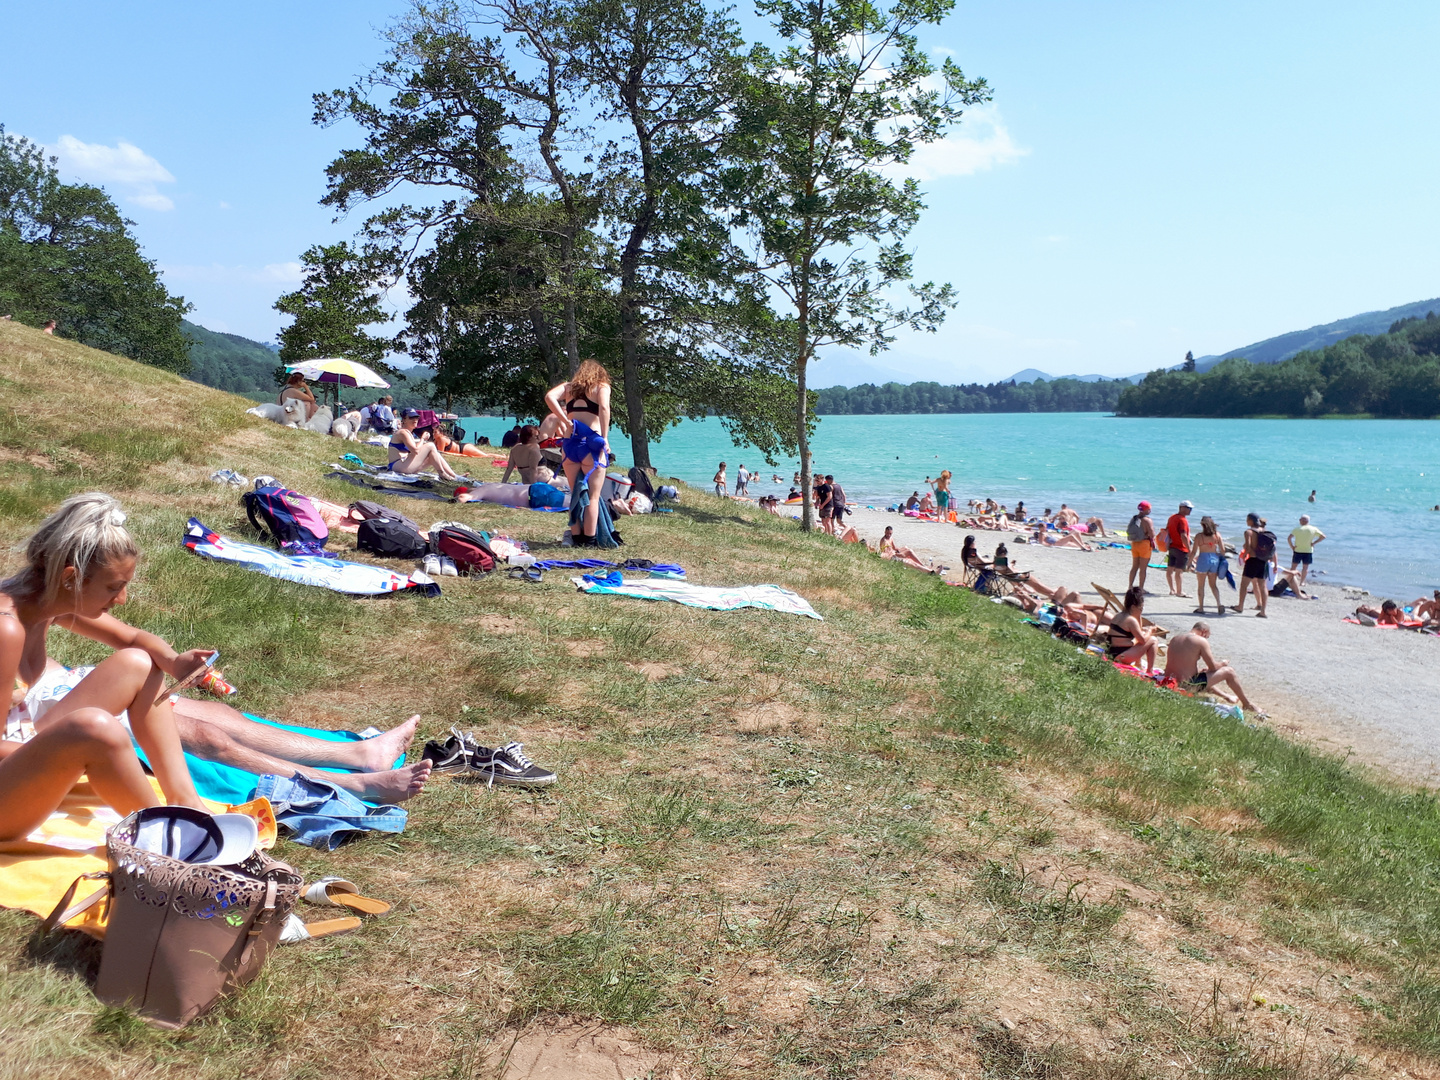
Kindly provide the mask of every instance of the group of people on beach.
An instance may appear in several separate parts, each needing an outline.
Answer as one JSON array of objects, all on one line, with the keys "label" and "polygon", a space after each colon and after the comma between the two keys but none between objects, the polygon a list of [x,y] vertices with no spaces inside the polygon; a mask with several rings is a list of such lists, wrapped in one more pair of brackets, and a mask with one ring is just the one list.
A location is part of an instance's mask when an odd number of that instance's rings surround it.
[{"label": "group of people on beach", "polygon": [[[1156,530],[1150,502],[1141,500],[1126,529],[1132,557],[1128,586],[1145,589],[1151,556],[1162,549],[1166,555],[1165,577],[1170,596],[1188,598],[1183,581],[1187,572],[1196,575],[1198,602],[1195,614],[1206,614],[1206,586],[1214,599],[1215,614],[1244,613],[1247,596],[1253,596],[1258,618],[1267,618],[1268,598],[1290,591],[1302,599],[1310,596],[1304,589],[1312,565],[1315,547],[1326,539],[1325,533],[1311,523],[1310,515],[1302,515],[1286,538],[1291,550],[1290,569],[1279,567],[1278,540],[1265,519],[1252,512],[1246,516],[1246,527],[1239,548],[1227,543],[1211,515],[1201,516],[1199,531],[1192,533],[1190,521],[1195,505],[1189,499],[1181,501],[1161,532]],[[1236,554],[1241,572],[1236,603],[1227,607],[1220,598],[1218,580],[1231,553]]]}]

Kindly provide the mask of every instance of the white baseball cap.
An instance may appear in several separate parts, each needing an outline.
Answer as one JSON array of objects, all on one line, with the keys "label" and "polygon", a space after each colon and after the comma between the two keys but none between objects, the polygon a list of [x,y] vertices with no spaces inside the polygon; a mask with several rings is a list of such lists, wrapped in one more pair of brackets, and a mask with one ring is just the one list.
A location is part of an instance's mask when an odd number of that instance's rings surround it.
[{"label": "white baseball cap", "polygon": [[1179,506],[1185,508],[1194,509],[1195,504],[1189,500],[1184,500],[1179,503]]},{"label": "white baseball cap", "polygon": [[135,846],[143,850],[165,855],[191,864],[234,865],[249,857],[258,847],[258,828],[253,818],[242,814],[217,814],[182,806],[163,806],[144,809],[138,813]]}]

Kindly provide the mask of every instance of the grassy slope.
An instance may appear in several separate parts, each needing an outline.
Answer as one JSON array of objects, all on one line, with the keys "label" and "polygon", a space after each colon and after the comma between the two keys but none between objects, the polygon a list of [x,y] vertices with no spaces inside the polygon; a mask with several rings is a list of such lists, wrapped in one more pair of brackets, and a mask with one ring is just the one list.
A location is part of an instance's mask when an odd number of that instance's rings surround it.
[{"label": "grassy slope", "polygon": [[[220,647],[248,709],[321,725],[361,727],[421,711],[429,735],[460,722],[490,739],[518,738],[563,777],[552,791],[532,795],[441,781],[414,803],[407,833],[322,854],[282,842],[278,853],[311,874],[336,871],[397,902],[397,912],[356,934],[279,951],[259,983],[183,1033],[157,1033],[95,1003],[84,982],[98,955],[87,942],[37,942],[31,917],[0,912],[0,1074],[53,1077],[316,1077],[334,1074],[451,1077],[493,1075],[486,1061],[527,1025],[552,1026],[564,1015],[631,1028],[683,1076],[1177,1076],[1177,1069],[1229,1076],[1338,1076],[1362,1067],[1425,1073],[1440,1044],[1440,998],[1433,979],[1440,856],[1434,799],[1383,787],[1338,764],[1125,679],[1018,624],[1013,612],[736,505],[688,491],[680,513],[624,522],[628,554],[683,563],[696,583],[782,582],[812,599],[825,623],[758,612],[724,614],[578,595],[566,582],[446,581],[444,598],[353,601],[201,561],[178,546],[190,513],[225,533],[243,534],[236,497],[205,479],[223,465],[345,502],[356,492],[320,477],[336,443],[244,418],[240,399],[10,324],[0,324],[0,525],[13,547],[65,493],[99,486],[123,497],[148,555],[125,616],[186,646]],[[553,540],[556,521],[526,512],[436,505],[435,516],[461,516],[533,541]],[[80,660],[94,650],[56,631],[55,655]]]}]

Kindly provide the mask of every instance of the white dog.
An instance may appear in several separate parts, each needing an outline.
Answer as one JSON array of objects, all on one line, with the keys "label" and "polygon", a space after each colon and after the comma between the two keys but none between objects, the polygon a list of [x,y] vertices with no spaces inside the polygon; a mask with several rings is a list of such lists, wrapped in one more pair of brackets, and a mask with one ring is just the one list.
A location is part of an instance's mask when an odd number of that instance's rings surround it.
[{"label": "white dog", "polygon": [[328,407],[320,407],[309,420],[305,421],[305,402],[291,398],[283,406],[267,403],[259,405],[247,410],[248,414],[271,420],[288,427],[301,428],[323,434],[329,433],[333,420],[333,414]]},{"label": "white dog", "polygon": [[359,441],[359,432],[362,422],[361,414],[357,411],[349,411],[333,422],[330,430],[330,434],[343,440]]}]

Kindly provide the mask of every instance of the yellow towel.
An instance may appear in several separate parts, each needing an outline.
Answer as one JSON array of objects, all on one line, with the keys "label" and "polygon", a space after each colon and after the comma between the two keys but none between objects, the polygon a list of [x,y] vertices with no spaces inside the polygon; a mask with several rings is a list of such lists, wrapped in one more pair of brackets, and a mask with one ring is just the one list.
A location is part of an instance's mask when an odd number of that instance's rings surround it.
[{"label": "yellow towel", "polygon": [[[0,907],[29,911],[43,918],[48,916],[73,882],[82,874],[107,870],[106,844],[106,830],[121,820],[120,815],[104,804],[83,777],[52,815],[24,839],[0,842]],[[276,835],[275,815],[267,800],[259,799],[232,809],[222,804],[206,802],[212,812],[237,811],[255,817],[259,826],[261,847],[273,847]],[[64,924],[99,938],[104,937],[105,905],[97,905]],[[103,881],[80,881],[71,903],[78,902],[105,886]],[[157,782],[150,778],[158,798],[164,799]]]}]

